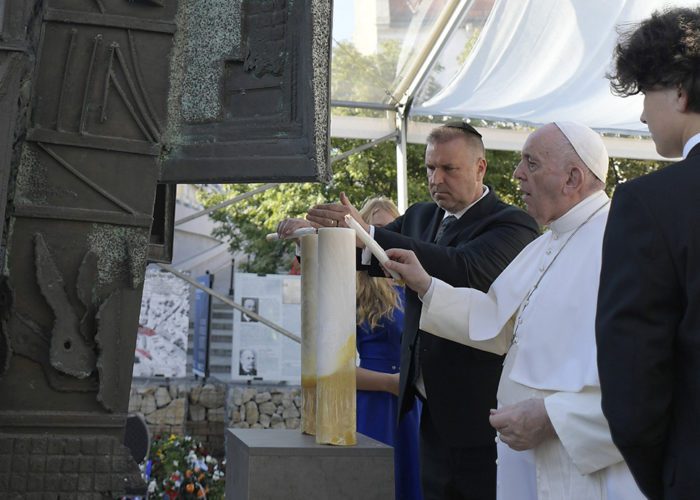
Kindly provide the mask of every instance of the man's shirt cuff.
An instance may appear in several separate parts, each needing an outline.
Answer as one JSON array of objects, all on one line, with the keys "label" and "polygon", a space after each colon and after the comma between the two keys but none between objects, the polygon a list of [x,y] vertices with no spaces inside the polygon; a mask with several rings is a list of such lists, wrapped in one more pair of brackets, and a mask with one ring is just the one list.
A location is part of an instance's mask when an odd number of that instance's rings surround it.
[{"label": "man's shirt cuff", "polygon": [[435,288],[435,279],[431,277],[431,282],[429,287],[427,291],[423,297],[419,296],[420,301],[421,300],[425,307],[429,307],[430,306],[430,302]]},{"label": "man's shirt cuff", "polygon": [[[361,265],[371,265],[372,254],[367,245],[362,249],[361,258]],[[373,225],[369,225],[369,234],[372,239],[374,239],[375,229]]]}]

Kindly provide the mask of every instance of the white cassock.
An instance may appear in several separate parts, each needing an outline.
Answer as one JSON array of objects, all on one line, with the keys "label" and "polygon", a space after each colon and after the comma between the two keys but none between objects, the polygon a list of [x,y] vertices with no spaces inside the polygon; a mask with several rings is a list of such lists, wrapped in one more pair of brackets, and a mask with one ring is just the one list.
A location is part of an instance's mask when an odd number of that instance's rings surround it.
[{"label": "white cassock", "polygon": [[497,395],[500,406],[510,405],[530,398],[542,398],[557,436],[545,441],[532,450],[517,452],[498,442],[498,498],[502,500],[644,499],[621,456],[611,439],[609,428],[601,408],[601,396],[596,363],[595,320],[603,237],[610,199],[601,191],[588,197],[550,225],[550,230],[528,245],[496,279],[487,293],[467,288],[454,288],[436,278],[423,300],[420,329],[460,343],[499,354],[507,353]]}]

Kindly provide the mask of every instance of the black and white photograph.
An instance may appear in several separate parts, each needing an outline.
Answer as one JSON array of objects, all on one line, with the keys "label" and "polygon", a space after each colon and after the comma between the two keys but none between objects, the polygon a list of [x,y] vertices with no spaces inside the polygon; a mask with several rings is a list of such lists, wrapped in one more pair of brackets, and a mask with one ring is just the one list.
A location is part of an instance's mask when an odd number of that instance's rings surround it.
[{"label": "black and white photograph", "polygon": [[257,376],[257,364],[256,360],[257,356],[255,350],[245,348],[247,349],[241,349],[239,353],[239,375],[248,376]]},{"label": "black and white photograph", "polygon": [[[242,306],[246,309],[258,314],[259,310],[259,298],[247,297],[242,297]],[[244,313],[241,313],[241,322],[257,322],[258,320]]]}]

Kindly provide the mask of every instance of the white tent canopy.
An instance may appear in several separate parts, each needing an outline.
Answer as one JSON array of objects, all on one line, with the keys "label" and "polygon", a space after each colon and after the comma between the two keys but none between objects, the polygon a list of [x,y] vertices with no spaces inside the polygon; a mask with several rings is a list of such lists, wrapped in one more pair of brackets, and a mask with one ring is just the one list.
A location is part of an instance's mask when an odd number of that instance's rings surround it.
[{"label": "white tent canopy", "polygon": [[[533,124],[541,124],[563,119],[580,122],[598,130],[628,133],[647,133],[647,127],[639,121],[642,105],[640,95],[623,99],[612,94],[605,73],[610,69],[611,57],[617,37],[617,28],[638,22],[666,3],[656,0],[497,0],[477,43],[463,67],[454,80],[432,99],[413,107],[411,115],[449,115]],[[696,3],[685,1],[675,5]]]},{"label": "white tent canopy", "polygon": [[[332,95],[332,106],[371,109],[376,117],[331,115],[331,136],[368,139],[370,143],[359,150],[385,140],[395,140],[397,145],[397,170],[398,204],[401,212],[407,207],[406,142],[423,142],[430,128],[450,116],[498,122],[499,127],[480,127],[487,149],[520,150],[529,132],[527,128],[557,120],[578,121],[608,135],[603,137],[611,157],[660,160],[645,125],[638,120],[642,110],[642,95],[625,98],[613,95],[605,75],[611,68],[613,49],[620,29],[645,19],[654,11],[673,6],[696,6],[698,1],[682,0],[404,0],[355,0],[355,28],[364,30],[355,34],[356,45],[397,35],[402,20],[409,18],[393,83],[382,79],[379,71],[353,72],[352,84],[341,87],[346,91],[378,83],[384,87],[373,95],[389,97],[368,102],[354,102],[351,95]],[[463,62],[461,57],[474,38],[475,44]],[[376,118],[377,109],[387,112],[384,118]],[[516,125],[504,129],[502,123]]]}]

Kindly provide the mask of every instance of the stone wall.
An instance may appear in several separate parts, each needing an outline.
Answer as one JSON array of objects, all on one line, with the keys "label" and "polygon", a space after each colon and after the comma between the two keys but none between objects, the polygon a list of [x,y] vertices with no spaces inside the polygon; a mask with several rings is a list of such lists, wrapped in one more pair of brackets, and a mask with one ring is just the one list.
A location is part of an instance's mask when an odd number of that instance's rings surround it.
[{"label": "stone wall", "polygon": [[224,456],[224,431],[225,427],[253,428],[298,429],[300,425],[301,396],[299,386],[265,386],[212,382],[204,384],[200,381],[189,379],[166,380],[154,379],[134,379],[131,390],[129,412],[143,414],[153,437],[160,435],[189,435],[202,442],[206,449],[215,456]]},{"label": "stone wall", "polygon": [[231,427],[246,428],[296,429],[300,427],[300,420],[301,396],[299,387],[287,387],[283,389],[277,388],[240,387],[235,386],[231,388],[228,407],[230,416],[229,421]]}]

